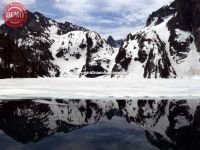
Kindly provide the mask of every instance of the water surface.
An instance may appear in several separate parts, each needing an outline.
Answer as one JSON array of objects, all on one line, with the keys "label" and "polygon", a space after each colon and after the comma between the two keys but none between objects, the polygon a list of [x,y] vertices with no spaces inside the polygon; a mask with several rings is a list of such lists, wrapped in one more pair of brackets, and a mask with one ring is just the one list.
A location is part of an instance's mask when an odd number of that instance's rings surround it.
[{"label": "water surface", "polygon": [[81,150],[85,149],[90,150],[108,150],[112,149],[119,150],[145,150],[168,149],[200,150],[200,100],[188,100],[161,99],[157,100],[143,99],[105,100],[56,99],[36,99],[18,100],[8,101],[3,99],[0,104],[0,146],[1,150],[7,150],[11,149],[20,150],[41,150],[45,149],[52,150],[67,150],[65,149]]}]

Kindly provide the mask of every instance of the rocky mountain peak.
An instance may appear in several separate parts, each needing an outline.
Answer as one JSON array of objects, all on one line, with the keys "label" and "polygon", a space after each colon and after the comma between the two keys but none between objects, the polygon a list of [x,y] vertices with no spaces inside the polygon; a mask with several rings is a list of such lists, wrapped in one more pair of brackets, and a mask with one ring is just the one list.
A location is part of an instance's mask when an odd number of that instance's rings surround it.
[{"label": "rocky mountain peak", "polygon": [[118,48],[123,44],[123,40],[116,40],[110,35],[107,39],[107,45],[108,43],[111,47]]},{"label": "rocky mountain peak", "polygon": [[150,78],[180,78],[196,76],[200,76],[200,40],[199,19],[200,17],[198,12],[200,11],[199,2],[198,0],[176,0],[169,4],[152,13],[147,20],[145,28],[139,31],[134,34],[129,34],[123,46],[121,47],[117,56],[116,63],[114,67],[114,71],[124,71],[128,72],[131,77]]},{"label": "rocky mountain peak", "polygon": [[172,15],[177,11],[176,9],[176,5],[175,1],[173,2],[168,5],[161,7],[159,10],[155,11],[151,14],[149,16],[146,22],[146,26],[152,25],[151,24],[153,21],[155,25],[157,25],[163,22],[165,18],[166,17],[170,15]]},{"label": "rocky mountain peak", "polygon": [[19,77],[17,78],[32,77],[54,77],[67,76],[71,75],[77,77],[85,76],[85,71],[87,75],[88,74],[100,72],[98,75],[88,75],[94,77],[108,73],[106,72],[111,72],[114,62],[115,54],[113,50],[99,34],[73,24],[68,22],[62,23],[56,21],[46,17],[42,14],[38,12],[33,13],[28,11],[28,19],[24,26],[17,28],[17,29],[9,27],[4,23],[0,28],[0,33],[2,37],[0,45],[1,50],[0,55],[0,77],[2,78]]}]

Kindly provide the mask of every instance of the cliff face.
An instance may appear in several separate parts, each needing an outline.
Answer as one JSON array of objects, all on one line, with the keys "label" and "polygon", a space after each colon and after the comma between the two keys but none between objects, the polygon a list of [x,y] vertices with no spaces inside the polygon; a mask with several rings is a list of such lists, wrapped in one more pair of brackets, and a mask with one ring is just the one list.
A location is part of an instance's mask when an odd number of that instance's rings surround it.
[{"label": "cliff face", "polygon": [[199,52],[199,43],[200,39],[199,38],[199,32],[200,22],[198,18],[200,17],[200,13],[199,15],[200,9],[200,1],[198,0],[177,0],[176,3],[177,15],[173,18],[169,24],[169,27],[174,28],[172,29],[178,28],[185,31],[192,32],[194,36],[195,40],[195,43],[197,47],[197,51]]},{"label": "cliff face", "polygon": [[[90,31],[82,27],[77,26],[70,23],[69,22],[61,23],[46,17],[43,15],[37,12],[34,13],[28,12],[28,20],[24,26],[16,29],[11,28],[4,24],[0,28],[0,78],[12,78],[45,77],[68,77],[72,75],[72,77],[79,77],[83,76],[90,77],[96,77],[111,72],[114,63],[114,59],[116,55],[112,47],[107,44],[106,42],[98,33]],[[94,74],[98,72],[102,72],[102,74]],[[93,74],[87,72],[94,72]]]},{"label": "cliff face", "polygon": [[192,4],[193,12],[192,10],[193,22],[193,31],[195,38],[195,40],[198,52],[200,53],[200,18],[199,20],[200,16],[200,1],[198,0],[192,0]]},{"label": "cliff face", "polygon": [[114,48],[118,48],[122,46],[123,42],[123,40],[115,40],[111,35],[107,38],[107,42],[106,40],[107,44],[108,44],[112,47]]},{"label": "cliff face", "polygon": [[199,13],[200,9],[199,4],[199,0],[176,0],[168,5],[163,7],[157,11],[152,13],[147,20],[146,27],[140,31],[132,34],[129,34],[123,46],[121,47],[116,60],[116,64],[113,71],[125,71],[129,72],[130,76],[134,77],[147,78],[182,78],[190,76],[200,75],[200,59],[199,46],[200,40],[199,36],[200,32],[199,27],[199,22],[200,18]]}]

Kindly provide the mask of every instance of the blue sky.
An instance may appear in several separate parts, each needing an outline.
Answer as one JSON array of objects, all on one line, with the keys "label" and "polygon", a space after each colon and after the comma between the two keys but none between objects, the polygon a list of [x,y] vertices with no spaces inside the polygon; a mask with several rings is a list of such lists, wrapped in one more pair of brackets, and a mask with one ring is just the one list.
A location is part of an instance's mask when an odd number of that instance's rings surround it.
[{"label": "blue sky", "polygon": [[148,16],[151,12],[156,10],[164,5],[168,4],[172,0],[0,0],[0,13],[2,14],[3,9],[6,4],[12,1],[17,1],[23,3],[28,9],[32,11],[36,11],[40,12],[49,17],[62,22],[66,21],[85,27],[89,29],[100,33],[105,39],[109,35],[113,35],[113,37],[117,39],[126,37],[128,33],[133,32],[141,28],[145,25],[146,20]]}]

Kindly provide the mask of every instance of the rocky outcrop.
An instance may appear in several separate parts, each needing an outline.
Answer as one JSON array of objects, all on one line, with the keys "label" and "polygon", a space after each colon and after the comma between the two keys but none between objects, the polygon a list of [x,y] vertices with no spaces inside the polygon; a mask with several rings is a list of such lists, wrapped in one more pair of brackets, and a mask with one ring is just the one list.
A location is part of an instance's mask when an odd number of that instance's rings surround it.
[{"label": "rocky outcrop", "polygon": [[164,42],[163,42],[155,31],[141,31],[134,35],[129,35],[126,42],[120,50],[116,58],[116,63],[117,63],[114,67],[113,71],[115,72],[120,71],[129,71],[129,66],[133,67],[130,73],[131,74],[135,74],[142,73],[138,75],[145,78],[172,78],[176,77],[176,75],[175,71],[172,66],[167,54],[166,50],[166,46]]},{"label": "rocky outcrop", "polygon": [[35,49],[34,46],[28,48],[24,46],[20,47],[16,44],[16,40],[13,41],[8,35],[0,34],[0,77],[1,79],[6,78],[22,78],[38,77],[42,77],[46,76],[47,77],[51,77],[51,76],[50,72],[54,72],[56,77],[60,76],[59,67],[53,64],[52,62],[54,59],[49,51],[44,49],[47,48],[47,50],[50,46],[50,44],[46,42],[42,43],[41,43],[37,46],[41,48]]},{"label": "rocky outcrop", "polygon": [[107,39],[107,44],[111,46],[111,47],[118,48],[122,46],[123,42],[123,40],[116,40],[110,35]]},{"label": "rocky outcrop", "polygon": [[114,67],[114,71],[119,71],[123,70],[129,73],[131,77],[148,78],[180,78],[196,76],[200,75],[200,67],[199,38],[199,21],[197,21],[199,17],[199,0],[176,0],[168,5],[163,7],[157,11],[152,13],[147,20],[145,28],[133,34],[129,34],[123,46],[121,47],[116,59],[116,63]]},{"label": "rocky outcrop", "polygon": [[50,49],[54,41],[50,37],[50,30],[49,32],[50,27],[55,26],[58,28],[57,33],[59,34],[68,32],[74,30],[82,30],[86,31],[86,29],[76,26],[66,22],[66,23],[62,24],[48,18],[37,12],[34,13],[28,12],[28,19],[26,23],[23,27],[17,28],[11,28],[4,24],[0,28],[0,50],[1,48],[0,55],[0,78],[15,78],[46,77],[60,77],[60,71],[59,66],[52,62],[55,60]]},{"label": "rocky outcrop", "polygon": [[34,13],[28,12],[28,19],[25,25],[17,29],[8,27],[5,23],[0,28],[0,34],[1,38],[0,45],[0,78],[10,78],[43,77],[67,77],[71,76],[76,77],[80,77],[84,76],[89,77],[95,77],[111,72],[114,62],[115,55],[113,48],[109,46],[106,42],[98,33],[92,32],[86,29],[72,24],[68,22],[60,23],[48,18],[37,12]]}]

